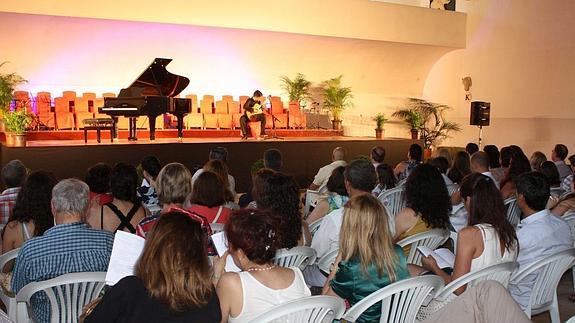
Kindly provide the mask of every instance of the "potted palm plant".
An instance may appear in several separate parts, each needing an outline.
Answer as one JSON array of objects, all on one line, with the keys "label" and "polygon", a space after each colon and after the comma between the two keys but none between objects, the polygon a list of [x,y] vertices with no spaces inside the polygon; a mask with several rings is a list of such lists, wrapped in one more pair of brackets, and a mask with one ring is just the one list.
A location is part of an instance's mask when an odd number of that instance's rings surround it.
[{"label": "potted palm plant", "polygon": [[13,111],[7,111],[3,116],[5,125],[6,133],[6,145],[14,147],[26,147],[26,131],[32,120],[32,115],[25,110],[27,109],[20,109]]},{"label": "potted palm plant", "polygon": [[[5,131],[3,119],[4,115],[10,111],[10,105],[13,99],[13,94],[16,87],[23,83],[27,81],[17,74],[13,73],[5,74],[0,72],[0,131]],[[0,68],[7,63],[7,62],[0,63]]]},{"label": "potted palm plant", "polygon": [[280,77],[281,85],[282,88],[289,97],[289,102],[298,102],[301,108],[305,108],[307,101],[311,98],[310,89],[312,82],[306,80],[305,75],[298,73],[293,80],[286,76],[285,75]]},{"label": "potted palm plant", "polygon": [[376,138],[378,139],[382,139],[383,137],[384,130],[383,127],[384,125],[387,121],[388,120],[383,113],[378,113],[373,119],[376,123],[375,134],[376,132]]},{"label": "potted palm plant", "polygon": [[420,130],[422,126],[423,120],[421,113],[413,109],[409,108],[407,109],[401,109],[393,113],[392,116],[393,117],[401,119],[410,127],[411,135],[411,139],[414,140],[418,139],[419,130]]},{"label": "potted palm plant", "polygon": [[343,87],[341,84],[342,74],[339,77],[328,80],[323,83],[324,106],[332,112],[333,119],[332,121],[333,129],[338,131],[342,129],[342,121],[341,117],[344,109],[353,105],[351,100],[353,97],[352,92],[350,87]]}]

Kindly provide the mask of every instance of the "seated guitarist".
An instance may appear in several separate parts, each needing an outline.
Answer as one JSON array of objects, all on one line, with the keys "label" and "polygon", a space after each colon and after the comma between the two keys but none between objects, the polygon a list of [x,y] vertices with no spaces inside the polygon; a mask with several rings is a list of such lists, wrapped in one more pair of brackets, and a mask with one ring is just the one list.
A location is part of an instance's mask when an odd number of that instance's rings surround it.
[{"label": "seated guitarist", "polygon": [[243,107],[244,111],[244,115],[240,117],[240,123],[242,134],[242,140],[246,140],[248,138],[248,134],[247,123],[261,121],[261,131],[260,135],[265,137],[265,131],[266,119],[263,106],[265,99],[260,91],[256,90],[251,98],[250,98],[245,102]]}]

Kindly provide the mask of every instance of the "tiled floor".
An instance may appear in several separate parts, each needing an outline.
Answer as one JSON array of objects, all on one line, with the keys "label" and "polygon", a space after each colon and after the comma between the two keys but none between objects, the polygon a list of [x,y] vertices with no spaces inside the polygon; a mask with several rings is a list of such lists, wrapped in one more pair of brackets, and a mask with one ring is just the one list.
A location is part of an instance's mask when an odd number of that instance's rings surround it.
[{"label": "tiled floor", "polygon": [[[572,278],[572,274],[571,269],[565,273],[560,282],[558,288],[558,299],[561,321],[562,322],[567,321],[570,317],[575,316],[575,302],[569,301],[569,296],[574,292],[573,287]],[[532,318],[532,322],[541,323],[551,322],[550,318],[548,313],[543,313]]]}]

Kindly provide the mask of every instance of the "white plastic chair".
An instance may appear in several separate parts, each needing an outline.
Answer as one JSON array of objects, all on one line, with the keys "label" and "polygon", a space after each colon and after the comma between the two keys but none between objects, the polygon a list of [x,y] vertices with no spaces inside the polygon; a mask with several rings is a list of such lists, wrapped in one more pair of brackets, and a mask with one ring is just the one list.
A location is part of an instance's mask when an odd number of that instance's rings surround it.
[{"label": "white plastic chair", "polygon": [[312,237],[313,237],[319,228],[324,218],[323,217],[319,219],[318,219],[309,225],[309,229]]},{"label": "white plastic chair", "polygon": [[433,229],[428,231],[413,235],[402,240],[397,242],[397,245],[401,246],[402,248],[406,246],[411,245],[411,249],[409,254],[407,257],[407,263],[421,266],[422,264],[421,260],[423,255],[417,251],[417,247],[421,246],[425,246],[433,250],[443,244],[450,236],[450,231],[443,229]]},{"label": "white plastic chair", "polygon": [[295,323],[310,323],[331,322],[340,318],[345,310],[345,302],[341,298],[330,296],[311,296],[287,302],[274,307],[259,315],[250,321],[250,323],[284,322]]},{"label": "white plastic chair", "polygon": [[508,222],[512,224],[516,229],[520,221],[521,210],[519,208],[517,201],[515,197],[512,197],[505,200],[504,203],[507,209],[507,218]]},{"label": "white plastic chair", "polygon": [[[570,210],[566,212],[565,212],[561,219],[565,220],[568,223],[571,229],[571,232],[573,240],[575,241],[575,210]],[[572,271],[573,285],[574,291],[575,289],[575,267],[571,268]]]},{"label": "white plastic chair", "polygon": [[343,319],[349,322],[354,322],[369,308],[378,302],[382,302],[380,322],[398,323],[409,322],[414,322],[419,309],[429,294],[433,297],[443,287],[444,283],[440,277],[432,275],[409,278],[393,283],[373,293],[354,305],[344,314]]},{"label": "white plastic chair", "polygon": [[474,284],[483,281],[490,280],[494,280],[500,283],[505,287],[507,287],[511,276],[513,272],[517,267],[517,262],[505,262],[483,268],[483,269],[473,272],[468,273],[451,282],[439,291],[434,299],[428,304],[420,309],[418,316],[418,320],[422,320],[439,310],[457,297],[454,292],[461,287],[468,284]]},{"label": "white plastic chair", "polygon": [[530,301],[530,311],[528,307],[524,313],[530,318],[534,315],[549,311],[552,323],[560,323],[559,311],[556,292],[559,281],[565,271],[575,265],[575,248],[570,248],[534,262],[517,271],[511,278],[512,283],[517,283],[521,281],[531,274],[537,272],[537,277],[533,285]]},{"label": "white plastic chair", "polygon": [[575,316],[572,316],[571,318],[566,321],[566,323],[575,323]]},{"label": "white plastic chair", "polygon": [[[14,321],[16,320],[16,303],[15,298],[8,295],[2,289],[0,292],[0,300],[4,303],[6,307],[6,311],[9,318]],[[6,264],[12,260],[16,259],[20,248],[16,248],[5,253],[0,256],[0,270],[2,270]]]},{"label": "white plastic chair", "polygon": [[446,184],[447,188],[449,196],[450,196],[459,189],[459,185],[455,183],[451,184]]},{"label": "white plastic chair", "polygon": [[327,253],[322,257],[318,260],[317,264],[320,270],[328,274],[330,273],[330,269],[332,265],[335,261],[339,252],[339,249],[333,249]]},{"label": "white plastic chair", "polygon": [[299,246],[289,249],[280,249],[276,251],[276,254],[273,260],[274,264],[283,267],[298,267],[302,271],[309,265],[314,263],[316,259],[316,252],[313,248],[305,246]]},{"label": "white plastic chair", "polygon": [[390,217],[395,217],[399,212],[402,209],[406,206],[406,202],[404,194],[404,186],[400,186],[389,190],[384,191],[378,196],[378,200],[384,205]]},{"label": "white plastic chair", "polygon": [[51,317],[50,322],[73,323],[77,322],[85,305],[98,297],[105,284],[105,280],[106,272],[82,272],[65,274],[49,280],[29,283],[20,290],[16,296],[17,310],[17,314],[16,318],[18,323],[30,322],[29,311],[31,297],[36,293],[41,291],[45,292],[49,301],[51,309]]}]

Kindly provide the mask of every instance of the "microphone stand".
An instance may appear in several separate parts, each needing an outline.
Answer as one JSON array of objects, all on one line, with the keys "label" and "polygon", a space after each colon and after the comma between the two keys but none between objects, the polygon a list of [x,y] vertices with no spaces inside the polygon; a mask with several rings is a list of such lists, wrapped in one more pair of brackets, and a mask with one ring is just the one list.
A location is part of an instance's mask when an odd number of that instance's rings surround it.
[{"label": "microphone stand", "polygon": [[276,139],[279,140],[284,140],[284,138],[277,136],[276,128],[275,126],[275,122],[281,122],[279,119],[271,114],[269,114],[272,118],[272,122],[273,122],[271,131],[273,135],[265,137],[264,140]]}]

